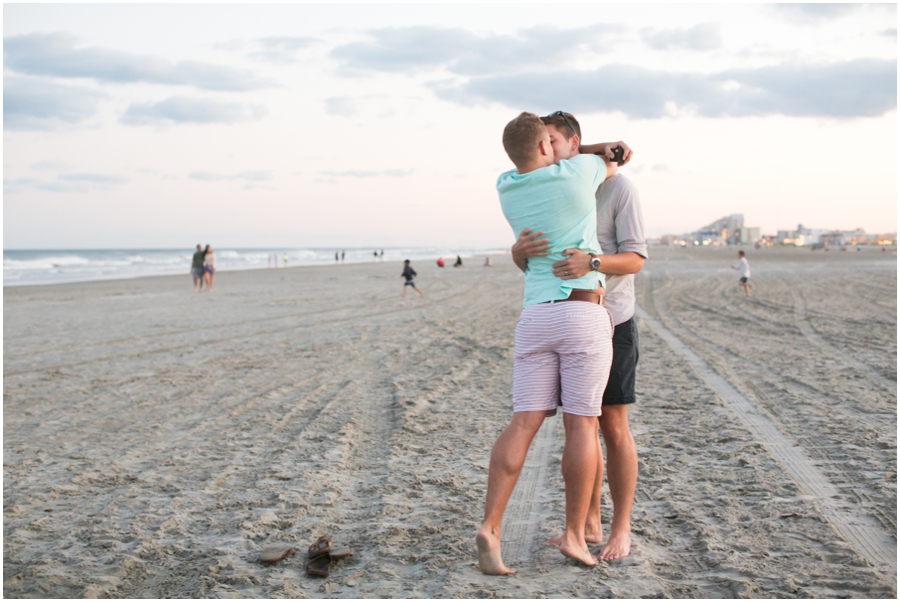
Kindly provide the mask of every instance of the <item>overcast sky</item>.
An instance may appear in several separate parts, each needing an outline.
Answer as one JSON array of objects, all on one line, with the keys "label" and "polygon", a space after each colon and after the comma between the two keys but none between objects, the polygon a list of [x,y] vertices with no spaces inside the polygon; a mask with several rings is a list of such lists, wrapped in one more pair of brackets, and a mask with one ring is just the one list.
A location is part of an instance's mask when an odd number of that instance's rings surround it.
[{"label": "overcast sky", "polygon": [[72,5],[4,4],[4,248],[188,247],[200,242],[221,246],[509,246],[514,238],[501,213],[494,185],[498,174],[512,167],[501,146],[502,127],[521,110],[545,114],[562,108],[580,119],[586,143],[624,139],[635,149],[634,160],[621,171],[639,186],[649,234],[688,232],[725,214],[740,213],[765,233],[797,226],[896,232],[897,5],[427,5]]}]

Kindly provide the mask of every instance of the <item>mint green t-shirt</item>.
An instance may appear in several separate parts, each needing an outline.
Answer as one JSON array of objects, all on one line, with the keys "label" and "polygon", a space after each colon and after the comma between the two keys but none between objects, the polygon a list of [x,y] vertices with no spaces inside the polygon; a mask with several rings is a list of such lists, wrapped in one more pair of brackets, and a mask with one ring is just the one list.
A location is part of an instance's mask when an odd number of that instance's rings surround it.
[{"label": "mint green t-shirt", "polygon": [[514,169],[500,175],[497,184],[502,210],[516,237],[525,227],[535,231],[542,231],[551,244],[548,256],[529,258],[525,278],[525,291],[523,307],[552,300],[567,299],[572,289],[595,289],[602,280],[598,271],[577,279],[563,280],[552,275],[552,264],[563,259],[562,252],[569,247],[592,253],[602,253],[597,240],[597,228],[595,192],[606,176],[606,166],[602,159],[594,155],[580,154],[567,160],[523,174]]}]

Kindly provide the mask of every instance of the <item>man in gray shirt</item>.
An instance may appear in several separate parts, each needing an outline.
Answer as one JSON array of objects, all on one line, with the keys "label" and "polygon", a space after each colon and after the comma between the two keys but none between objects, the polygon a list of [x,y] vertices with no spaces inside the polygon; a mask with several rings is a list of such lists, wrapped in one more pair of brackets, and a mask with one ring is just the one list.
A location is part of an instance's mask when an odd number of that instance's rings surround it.
[{"label": "man in gray shirt", "polygon": [[[599,556],[604,562],[628,556],[630,552],[630,519],[636,485],[638,464],[635,443],[628,424],[628,404],[635,403],[635,371],[638,358],[638,331],[633,317],[635,308],[634,275],[642,269],[647,253],[639,195],[633,184],[622,175],[616,174],[602,183],[597,192],[597,237],[604,255],[593,256],[576,249],[566,250],[568,258],[554,264],[554,275],[564,279],[579,278],[595,268],[606,275],[606,307],[612,316],[615,327],[613,341],[613,362],[604,398],[599,424],[607,450],[608,479],[613,503],[613,516],[610,535]],[[547,125],[556,159],[567,159],[578,153],[581,139],[580,125],[571,114],[559,112],[541,119]],[[601,460],[585,529],[585,540],[590,543],[602,543],[602,529],[600,521],[600,500],[604,466]],[[543,233],[524,230],[512,249],[513,260],[546,255],[550,240],[540,238]],[[630,158],[631,153],[627,146],[623,166]],[[547,542],[556,544],[557,536]]]}]

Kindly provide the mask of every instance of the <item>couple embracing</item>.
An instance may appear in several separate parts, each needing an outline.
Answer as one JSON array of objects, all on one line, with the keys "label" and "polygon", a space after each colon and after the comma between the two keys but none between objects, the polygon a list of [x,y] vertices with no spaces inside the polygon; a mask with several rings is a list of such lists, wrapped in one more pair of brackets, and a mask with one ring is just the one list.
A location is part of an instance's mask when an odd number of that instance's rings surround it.
[{"label": "couple embracing", "polygon": [[487,574],[514,574],[502,561],[500,531],[503,513],[517,481],[529,447],[545,417],[554,415],[561,404],[566,437],[562,461],[566,512],[565,531],[547,542],[558,547],[562,554],[591,567],[598,562],[587,543],[603,543],[599,512],[604,463],[597,428],[602,432],[608,451],[608,476],[614,509],[610,535],[599,556],[607,562],[630,554],[630,517],[637,477],[637,452],[628,424],[627,405],[635,401],[634,381],[637,358],[637,330],[634,320],[633,274],[639,272],[647,255],[639,199],[631,182],[616,173],[617,163],[627,164],[632,152],[623,142],[582,145],[580,126],[573,115],[559,111],[543,118],[523,112],[504,128],[503,146],[516,168],[500,175],[497,186],[504,215],[519,237],[512,249],[515,264],[526,273],[523,309],[516,330],[512,421],[498,438],[491,453],[484,520],[476,535],[480,570]]}]

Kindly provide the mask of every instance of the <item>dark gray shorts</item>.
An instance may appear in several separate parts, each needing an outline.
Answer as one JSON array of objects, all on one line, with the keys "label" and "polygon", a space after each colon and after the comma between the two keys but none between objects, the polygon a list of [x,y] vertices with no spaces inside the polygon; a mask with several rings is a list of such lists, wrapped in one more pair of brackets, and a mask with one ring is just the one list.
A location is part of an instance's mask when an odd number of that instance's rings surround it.
[{"label": "dark gray shorts", "polygon": [[603,405],[611,405],[630,404],[636,401],[635,390],[636,368],[639,357],[639,342],[637,325],[633,317],[627,321],[615,326],[613,337],[613,357],[608,382],[603,397]]}]

